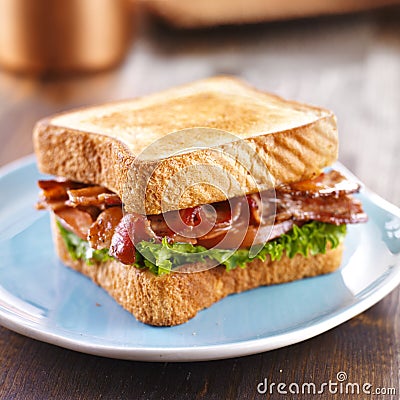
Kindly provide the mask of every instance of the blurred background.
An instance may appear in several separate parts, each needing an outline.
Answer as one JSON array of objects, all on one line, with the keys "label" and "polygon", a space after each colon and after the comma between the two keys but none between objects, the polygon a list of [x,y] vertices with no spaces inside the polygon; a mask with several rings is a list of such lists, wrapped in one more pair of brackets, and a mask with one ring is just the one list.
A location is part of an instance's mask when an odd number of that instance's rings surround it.
[{"label": "blurred background", "polygon": [[400,185],[393,181],[393,169],[400,171],[400,0],[339,0],[326,2],[315,0],[292,1],[282,0],[208,0],[200,1],[172,0],[68,0],[0,0],[0,165],[32,152],[31,133],[35,122],[46,115],[72,108],[143,95],[197,79],[219,74],[228,74],[240,77],[261,89],[286,97],[333,109],[338,118],[340,138],[340,160],[355,173],[372,189],[400,206]]}]

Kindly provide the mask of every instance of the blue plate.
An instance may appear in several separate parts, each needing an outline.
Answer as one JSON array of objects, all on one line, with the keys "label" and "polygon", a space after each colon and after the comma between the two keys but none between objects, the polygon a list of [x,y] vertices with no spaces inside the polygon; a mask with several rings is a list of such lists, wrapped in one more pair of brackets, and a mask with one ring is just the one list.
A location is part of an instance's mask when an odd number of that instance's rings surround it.
[{"label": "blue plate", "polygon": [[344,258],[340,270],[332,274],[281,285],[260,288],[226,298],[200,313],[188,323],[179,326],[162,328],[144,325],[123,309],[104,291],[82,275],[62,265],[55,255],[50,232],[48,212],[37,212],[34,207],[38,193],[36,182],[41,176],[35,166],[34,158],[30,157],[2,169],[0,173],[0,185],[3,189],[0,196],[0,323],[13,330],[30,337],[67,348],[91,354],[124,359],[152,361],[186,361],[220,359],[257,353],[299,342],[331,329],[367,309],[380,300],[400,283],[400,210],[370,192],[365,192],[359,196],[370,219],[368,223],[349,227]]}]

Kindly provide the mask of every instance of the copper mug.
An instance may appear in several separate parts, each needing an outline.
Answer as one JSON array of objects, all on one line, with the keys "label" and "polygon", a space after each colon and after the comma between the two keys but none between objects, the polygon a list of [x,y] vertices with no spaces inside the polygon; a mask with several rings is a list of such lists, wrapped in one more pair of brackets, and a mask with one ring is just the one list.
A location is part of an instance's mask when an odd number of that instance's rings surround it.
[{"label": "copper mug", "polygon": [[133,20],[132,0],[0,0],[0,65],[8,69],[16,71],[37,73],[84,70],[91,71],[108,68],[121,61],[129,46]]}]

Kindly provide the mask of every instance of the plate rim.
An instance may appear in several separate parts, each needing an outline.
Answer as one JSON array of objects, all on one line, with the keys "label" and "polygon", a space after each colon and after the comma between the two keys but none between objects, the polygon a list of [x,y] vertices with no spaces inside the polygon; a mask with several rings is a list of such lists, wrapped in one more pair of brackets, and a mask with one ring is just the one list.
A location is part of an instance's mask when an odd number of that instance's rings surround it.
[{"label": "plate rim", "polygon": [[87,354],[117,359],[154,362],[181,362],[208,361],[245,356],[273,350],[307,340],[326,332],[340,325],[368,309],[377,303],[398,286],[400,282],[400,270],[393,277],[391,273],[382,282],[377,290],[357,303],[340,310],[307,327],[292,330],[292,331],[262,338],[247,340],[231,343],[190,347],[168,347],[164,348],[109,346],[104,346],[77,340],[19,323],[20,318],[7,315],[0,306],[0,324],[13,331],[39,341]]},{"label": "plate rim", "polygon": [[18,158],[12,161],[1,166],[0,167],[0,179],[4,177],[6,175],[15,171],[32,163],[36,160],[36,157],[34,153],[32,153]]},{"label": "plate rim", "polygon": [[[0,304],[0,325],[20,334],[42,342],[87,354],[117,359],[154,362],[187,362],[217,360],[249,355],[269,351],[301,342],[316,336],[342,324],[376,304],[397,287],[400,283],[400,269],[397,264],[375,288],[369,291],[369,294],[355,303],[347,306],[325,316],[318,321],[308,326],[277,334],[271,336],[212,345],[202,345],[190,347],[136,347],[128,346],[90,344],[90,343],[45,330],[30,324],[11,312]],[[35,166],[36,157],[33,153],[0,167],[0,179],[29,165]],[[363,188],[365,195],[376,205],[400,218],[400,209],[367,188]],[[346,167],[336,162],[334,166],[354,176]]]}]

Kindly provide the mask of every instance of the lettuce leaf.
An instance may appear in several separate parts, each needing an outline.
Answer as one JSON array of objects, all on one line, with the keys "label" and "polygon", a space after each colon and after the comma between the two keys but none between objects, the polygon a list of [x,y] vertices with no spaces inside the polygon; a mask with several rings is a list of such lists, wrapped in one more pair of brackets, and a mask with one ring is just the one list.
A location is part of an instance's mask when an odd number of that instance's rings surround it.
[{"label": "lettuce leaf", "polygon": [[[147,242],[143,241],[137,244],[137,258],[135,266],[139,268],[146,268],[156,275],[168,274],[175,268],[181,265],[205,261],[209,259],[216,260],[220,264],[224,265],[228,271],[238,267],[245,268],[248,263],[256,259],[266,260],[268,256],[274,261],[279,260],[285,254],[292,259],[297,253],[306,256],[326,253],[328,243],[331,248],[335,248],[343,241],[346,234],[346,225],[337,226],[330,224],[313,221],[300,227],[294,226],[292,230],[275,239],[264,244],[256,255],[251,254],[248,249],[229,250],[213,249],[208,250],[204,247],[185,243],[175,243],[169,244],[165,237],[161,243]],[[88,264],[105,261],[112,259],[107,250],[91,250],[89,243],[81,239],[74,234],[66,230],[59,224],[60,231],[72,258],[85,260]]]},{"label": "lettuce leaf", "polygon": [[346,234],[346,225],[342,225],[338,226],[330,224],[313,221],[300,227],[294,226],[292,230],[276,239],[265,243],[259,252],[253,256],[248,249],[239,249],[233,252],[230,250],[214,249],[208,250],[201,246],[196,246],[185,243],[175,243],[169,244],[165,237],[161,244],[149,242],[141,242],[137,244],[137,249],[146,259],[146,264],[152,272],[158,275],[168,273],[175,268],[185,264],[204,261],[208,258],[215,260],[226,267],[228,271],[238,267],[245,268],[248,263],[256,259],[266,260],[268,256],[274,261],[280,260],[284,253],[291,259],[297,254],[301,254],[305,257],[322,253],[326,253],[327,246],[329,242],[331,248],[335,248],[343,241]]},{"label": "lettuce leaf", "polygon": [[67,248],[68,252],[73,260],[84,260],[87,264],[91,265],[97,262],[102,262],[107,261],[113,259],[108,253],[108,249],[96,250],[92,249],[88,241],[84,241],[73,233],[64,228],[59,222],[57,222],[58,228]]}]

